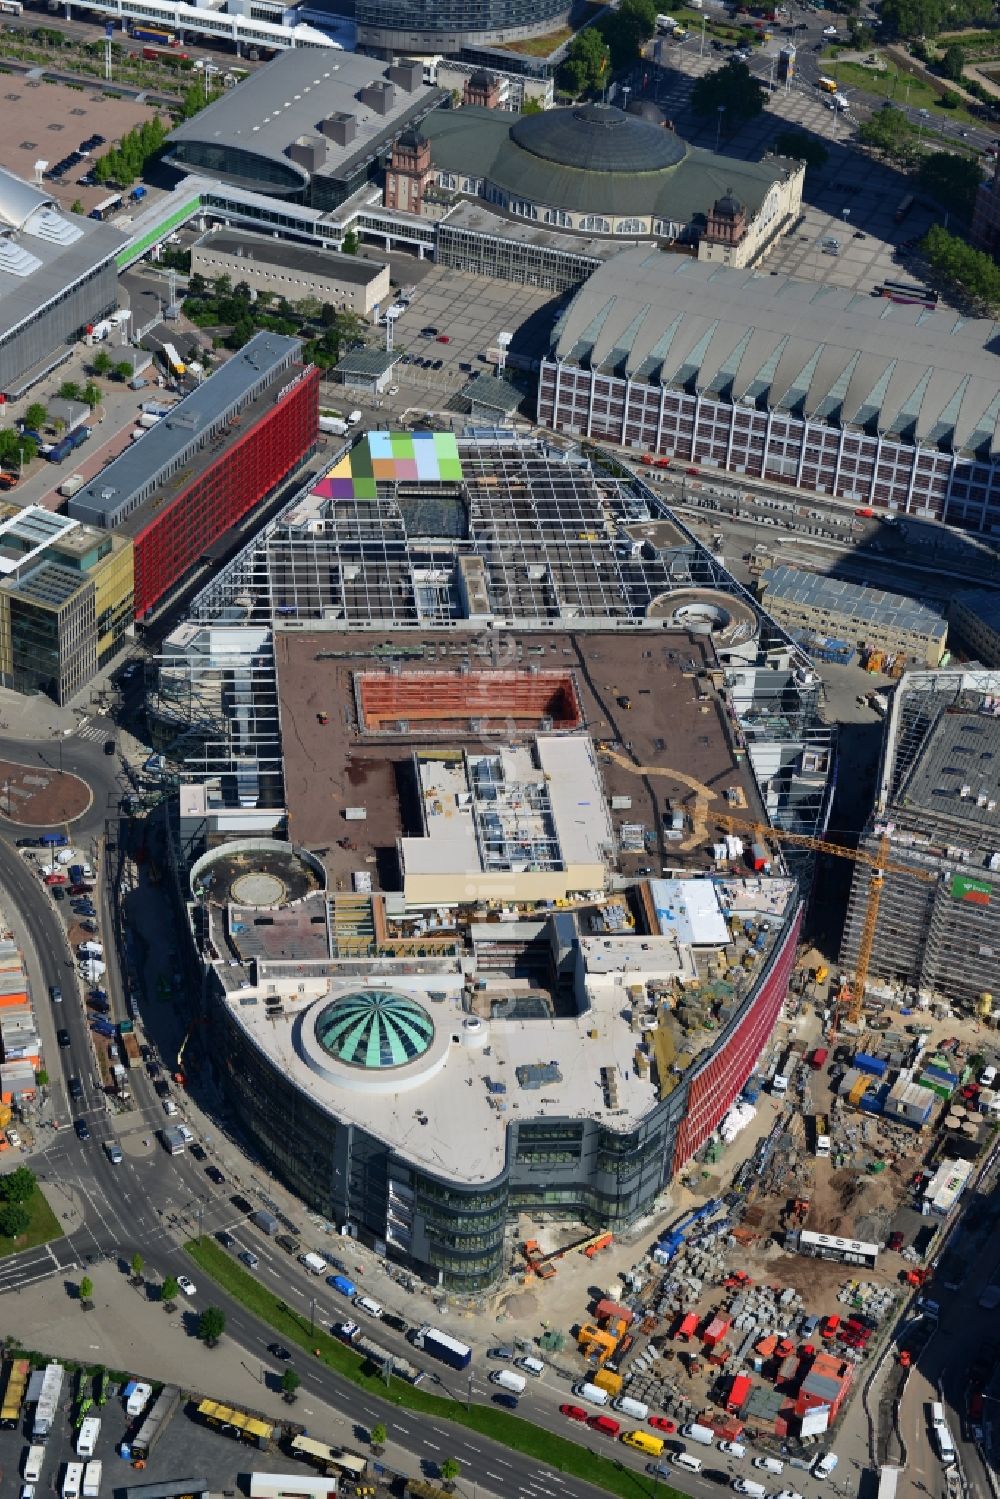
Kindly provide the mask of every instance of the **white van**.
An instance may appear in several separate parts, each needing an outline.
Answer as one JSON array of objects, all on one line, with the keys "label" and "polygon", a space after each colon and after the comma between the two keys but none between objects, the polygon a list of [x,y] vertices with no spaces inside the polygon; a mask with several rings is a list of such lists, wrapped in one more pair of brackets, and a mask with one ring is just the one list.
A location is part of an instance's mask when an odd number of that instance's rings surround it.
[{"label": "white van", "polygon": [[574,1394],[591,1404],[602,1407],[608,1404],[610,1398],[607,1391],[589,1382],[582,1382],[572,1387]]},{"label": "white van", "polygon": [[526,1387],[526,1380],[524,1376],[507,1369],[493,1371],[490,1375],[490,1381],[499,1387],[516,1395],[522,1395]]},{"label": "white van", "polygon": [[545,1367],[544,1362],[537,1358],[532,1356],[526,1356],[516,1360],[517,1366],[531,1376],[536,1378],[542,1375]]},{"label": "white van", "polygon": [[637,1421],[645,1421],[649,1413],[649,1406],[630,1397],[622,1395],[612,1402],[614,1409]]},{"label": "white van", "polygon": [[369,1297],[362,1295],[356,1297],[352,1303],[355,1307],[377,1320],[381,1319],[383,1315],[383,1309],[380,1304]]},{"label": "white van", "polygon": [[945,1413],[943,1403],[939,1402],[930,1402],[930,1422],[933,1427],[945,1424]]},{"label": "white van", "polygon": [[152,1394],[152,1386],[145,1382],[138,1382],[128,1396],[126,1406],[126,1414],[131,1418],[137,1417],[143,1412]]},{"label": "white van", "polygon": [[953,1439],[947,1424],[942,1423],[934,1425],[934,1436],[941,1462],[946,1467],[955,1464],[957,1455]]},{"label": "white van", "polygon": [[31,1445],[28,1449],[24,1464],[23,1475],[25,1482],[35,1484],[40,1482],[45,1455],[45,1447],[41,1445]]},{"label": "white van", "polygon": [[318,1254],[311,1252],[306,1252],[298,1256],[299,1263],[309,1270],[312,1274],[316,1275],[323,1274],[328,1268],[326,1261]]},{"label": "white van", "polygon": [[703,1466],[702,1459],[685,1451],[672,1454],[670,1461],[675,1466],[694,1473],[700,1473]]},{"label": "white van", "polygon": [[764,1486],[754,1481],[736,1477],[732,1482],[731,1486],[734,1491],[745,1496],[749,1499],[766,1499],[767,1491]]},{"label": "white van", "polygon": [[358,424],[362,419],[362,411],[359,409],[355,409],[350,412],[347,418],[348,426],[352,427]]},{"label": "white van", "polygon": [[781,1460],[768,1456],[763,1457],[758,1457],[753,1459],[753,1466],[758,1469],[776,1475],[783,1473],[784,1464]]},{"label": "white van", "polygon": [[711,1428],[697,1423],[693,1423],[681,1427],[681,1435],[706,1446],[713,1446],[715,1439],[715,1433]]}]

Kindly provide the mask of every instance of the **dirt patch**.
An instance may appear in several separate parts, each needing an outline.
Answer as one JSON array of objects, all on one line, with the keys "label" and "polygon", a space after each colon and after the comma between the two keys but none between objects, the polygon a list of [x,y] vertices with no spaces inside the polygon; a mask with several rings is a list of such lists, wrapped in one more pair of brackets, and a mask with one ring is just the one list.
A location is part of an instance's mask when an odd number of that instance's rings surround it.
[{"label": "dirt patch", "polygon": [[42,828],[73,822],[84,814],[92,804],[93,794],[88,784],[72,773],[50,769],[43,765],[29,766],[0,759],[0,816],[17,825]]}]

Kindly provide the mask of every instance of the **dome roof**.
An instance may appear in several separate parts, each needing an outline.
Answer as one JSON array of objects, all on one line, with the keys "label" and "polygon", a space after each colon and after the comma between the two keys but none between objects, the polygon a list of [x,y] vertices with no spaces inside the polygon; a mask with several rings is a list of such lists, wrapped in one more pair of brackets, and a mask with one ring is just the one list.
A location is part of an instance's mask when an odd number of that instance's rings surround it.
[{"label": "dome roof", "polygon": [[348,1065],[371,1070],[382,1070],[401,1066],[424,1055],[433,1041],[434,1025],[430,1015],[414,1000],[393,992],[374,988],[347,994],[337,999],[323,1009],[316,1022],[315,1033],[319,1043],[329,1055]]},{"label": "dome roof", "polygon": [[0,169],[0,227],[18,230],[22,228],[33,212],[45,205],[54,207],[55,203],[51,196],[5,170]]},{"label": "dome roof", "polygon": [[612,106],[597,104],[587,104],[567,109],[555,109],[519,118],[510,129],[511,139],[522,149],[548,162],[585,171],[630,174],[655,172],[677,165],[686,155],[685,143],[675,134]]},{"label": "dome roof", "polygon": [[662,128],[665,126],[666,117],[660,106],[650,99],[637,99],[628,104],[628,114]]}]

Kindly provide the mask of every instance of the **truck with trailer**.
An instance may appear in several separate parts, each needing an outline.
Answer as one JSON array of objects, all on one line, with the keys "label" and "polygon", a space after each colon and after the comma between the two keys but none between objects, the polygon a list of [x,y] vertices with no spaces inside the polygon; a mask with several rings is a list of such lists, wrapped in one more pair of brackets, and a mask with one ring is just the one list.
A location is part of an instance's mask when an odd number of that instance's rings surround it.
[{"label": "truck with trailer", "polygon": [[68,432],[56,443],[51,446],[45,456],[50,463],[61,463],[69,454],[82,445],[91,436],[91,428],[84,426],[79,426]]},{"label": "truck with trailer", "polygon": [[180,1404],[180,1392],[177,1386],[164,1385],[145,1418],[134,1439],[129,1445],[130,1456],[132,1460],[146,1461]]},{"label": "truck with trailer", "polygon": [[817,1158],[826,1158],[830,1156],[831,1148],[828,1120],[825,1114],[815,1114],[813,1119],[814,1153]]},{"label": "truck with trailer", "polygon": [[468,1368],[472,1358],[472,1351],[469,1346],[436,1328],[424,1325],[415,1332],[413,1338],[414,1346],[432,1355],[456,1370]]},{"label": "truck with trailer", "polygon": [[417,1385],[423,1377],[424,1372],[401,1356],[384,1348],[362,1333],[359,1325],[351,1320],[339,1324],[339,1333],[355,1350],[364,1354],[374,1366],[380,1369],[390,1366],[391,1372],[404,1379],[410,1384]]},{"label": "truck with trailer", "polygon": [[175,346],[170,342],[163,345],[162,355],[170,374],[180,377],[186,373],[186,366],[181,359]]}]

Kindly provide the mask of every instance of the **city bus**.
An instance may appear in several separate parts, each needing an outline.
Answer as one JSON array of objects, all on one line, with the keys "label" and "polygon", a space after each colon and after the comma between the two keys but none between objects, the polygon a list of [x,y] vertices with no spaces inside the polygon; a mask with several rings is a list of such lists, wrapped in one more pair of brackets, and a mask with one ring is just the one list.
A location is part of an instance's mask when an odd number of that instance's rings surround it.
[{"label": "city bus", "polygon": [[291,1455],[311,1465],[327,1475],[340,1474],[353,1479],[361,1479],[367,1470],[367,1459],[358,1455],[338,1450],[304,1435],[297,1435],[291,1442],[288,1449]]},{"label": "city bus", "polygon": [[818,79],[818,88],[822,91],[829,94],[835,94],[838,90],[837,81],[830,77],[821,75]]},{"label": "city bus", "polygon": [[19,1425],[31,1369],[30,1361],[26,1359],[14,1359],[9,1366],[0,1414],[0,1429],[16,1429]]},{"label": "city bus", "polygon": [[929,309],[937,308],[940,295],[935,291],[921,286],[888,280],[884,280],[878,288],[878,294],[882,297],[897,303],[921,305]]}]

